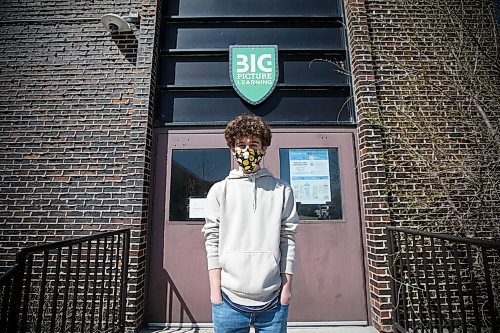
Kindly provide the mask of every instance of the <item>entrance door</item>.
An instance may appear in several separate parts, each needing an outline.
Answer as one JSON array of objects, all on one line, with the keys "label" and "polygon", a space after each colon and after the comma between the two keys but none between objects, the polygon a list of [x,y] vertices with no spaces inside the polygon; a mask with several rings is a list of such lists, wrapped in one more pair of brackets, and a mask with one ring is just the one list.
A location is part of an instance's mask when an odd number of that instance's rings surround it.
[{"label": "entrance door", "polygon": [[[289,321],[306,325],[311,322],[329,324],[362,325],[367,324],[367,315],[359,205],[355,169],[354,132],[348,132],[280,129],[273,131],[272,144],[263,160],[263,166],[268,168],[274,175],[287,181],[293,186],[301,222],[297,236],[297,259]],[[213,183],[224,178],[235,165],[221,130],[206,132],[185,130],[169,131],[162,129],[156,135],[156,146],[152,228],[148,318],[150,325],[159,326],[188,326],[192,324],[203,326],[211,322],[208,276],[202,230],[203,198]]]},{"label": "entrance door", "polygon": [[324,131],[298,133],[292,130],[283,130],[278,133],[273,133],[272,144],[267,153],[271,157],[266,162],[268,167],[274,174],[290,183],[293,189],[301,222],[297,234],[297,245],[298,255],[296,271],[292,288],[292,304],[290,308],[289,322],[321,322],[333,324],[356,325],[367,325],[367,312],[364,273],[362,239],[354,147],[354,133],[339,133]]}]

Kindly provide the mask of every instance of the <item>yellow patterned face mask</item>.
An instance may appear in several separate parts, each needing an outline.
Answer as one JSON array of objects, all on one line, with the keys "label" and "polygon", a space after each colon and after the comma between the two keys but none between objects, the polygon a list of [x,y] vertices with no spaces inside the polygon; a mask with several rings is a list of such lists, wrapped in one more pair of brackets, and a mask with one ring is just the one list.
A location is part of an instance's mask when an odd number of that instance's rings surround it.
[{"label": "yellow patterned face mask", "polygon": [[239,148],[235,148],[234,153],[237,162],[242,169],[246,172],[252,172],[256,169],[265,153],[264,150],[246,147],[243,149]]}]

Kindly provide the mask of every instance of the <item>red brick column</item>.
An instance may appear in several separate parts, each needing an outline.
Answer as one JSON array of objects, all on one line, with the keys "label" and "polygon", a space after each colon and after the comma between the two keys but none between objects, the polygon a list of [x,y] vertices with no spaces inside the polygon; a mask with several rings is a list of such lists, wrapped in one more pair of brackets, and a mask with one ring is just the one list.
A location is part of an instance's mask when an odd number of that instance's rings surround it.
[{"label": "red brick column", "polygon": [[129,111],[131,116],[130,123],[130,133],[128,163],[127,193],[130,210],[130,222],[134,230],[131,235],[131,264],[130,275],[131,281],[126,313],[128,332],[136,332],[138,328],[145,320],[146,295],[147,285],[146,277],[147,273],[147,246],[150,174],[151,168],[152,126],[154,95],[155,90],[156,50],[155,44],[158,30],[158,18],[157,1],[141,1],[139,11],[140,17],[140,27],[137,34],[138,38],[137,60],[135,67],[134,88],[131,95],[132,99]]},{"label": "red brick column", "polygon": [[373,326],[381,331],[388,332],[392,331],[389,279],[387,271],[387,248],[385,238],[384,229],[390,220],[388,209],[386,173],[384,161],[381,129],[377,124],[379,116],[373,60],[371,52],[372,47],[370,39],[368,18],[366,11],[365,0],[345,1],[347,21],[347,31],[349,40],[353,86],[358,125],[359,167],[358,171],[361,179],[361,185],[363,212],[362,220],[364,224],[366,236],[366,251],[368,270],[369,298],[369,318]]}]

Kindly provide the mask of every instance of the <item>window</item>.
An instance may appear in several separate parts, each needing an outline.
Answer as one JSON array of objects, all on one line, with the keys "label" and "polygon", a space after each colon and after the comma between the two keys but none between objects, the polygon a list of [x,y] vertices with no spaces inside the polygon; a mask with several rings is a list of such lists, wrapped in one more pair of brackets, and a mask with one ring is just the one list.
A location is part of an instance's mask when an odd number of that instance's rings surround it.
[{"label": "window", "polygon": [[289,183],[293,188],[298,214],[302,220],[340,220],[343,218],[342,207],[342,197],[340,175],[338,152],[338,148],[318,149],[304,149],[280,149],[280,172],[281,178]]},{"label": "window", "polygon": [[[199,200],[205,198],[211,186],[215,183],[225,178],[229,173],[231,166],[231,157],[230,152],[227,148],[213,149],[190,149],[172,150],[172,158],[170,188],[169,217],[170,221],[202,220],[198,217],[191,217],[196,215],[192,206],[197,198]],[[204,208],[201,204],[199,209]]]},{"label": "window", "polygon": [[[216,0],[164,0],[160,33],[160,50],[158,84],[160,90],[157,96],[155,122],[157,126],[170,125],[189,125],[224,124],[241,113],[252,113],[262,116],[270,123],[307,125],[312,124],[355,124],[350,77],[346,74],[349,70],[349,64],[342,1],[313,0],[309,1],[297,0],[234,0],[230,1]],[[256,106],[248,104],[239,97],[232,87],[229,76],[229,46],[234,44],[247,45],[278,45],[279,79],[274,92],[263,102]]]}]

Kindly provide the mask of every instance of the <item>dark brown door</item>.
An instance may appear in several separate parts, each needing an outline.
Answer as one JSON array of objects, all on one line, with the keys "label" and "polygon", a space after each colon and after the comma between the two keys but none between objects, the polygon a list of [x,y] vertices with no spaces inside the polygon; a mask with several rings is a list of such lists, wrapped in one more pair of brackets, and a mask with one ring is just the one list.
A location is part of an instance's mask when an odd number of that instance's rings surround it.
[{"label": "dark brown door", "polygon": [[[272,144],[263,161],[263,166],[269,168],[273,174],[290,182],[295,192],[301,223],[297,237],[298,247],[297,272],[294,279],[293,296],[289,321],[306,325],[308,322],[337,324],[362,325],[367,323],[367,313],[358,193],[355,168],[354,137],[352,132],[289,130],[274,130]],[[182,323],[189,327],[192,323],[201,326],[209,325],[211,319],[208,278],[203,237],[201,231],[203,198],[211,184],[225,177],[234,164],[220,129],[211,132],[190,130],[167,131],[163,129],[156,132],[154,185],[151,232],[151,251],[148,311],[148,320],[150,324],[177,326]]]}]

